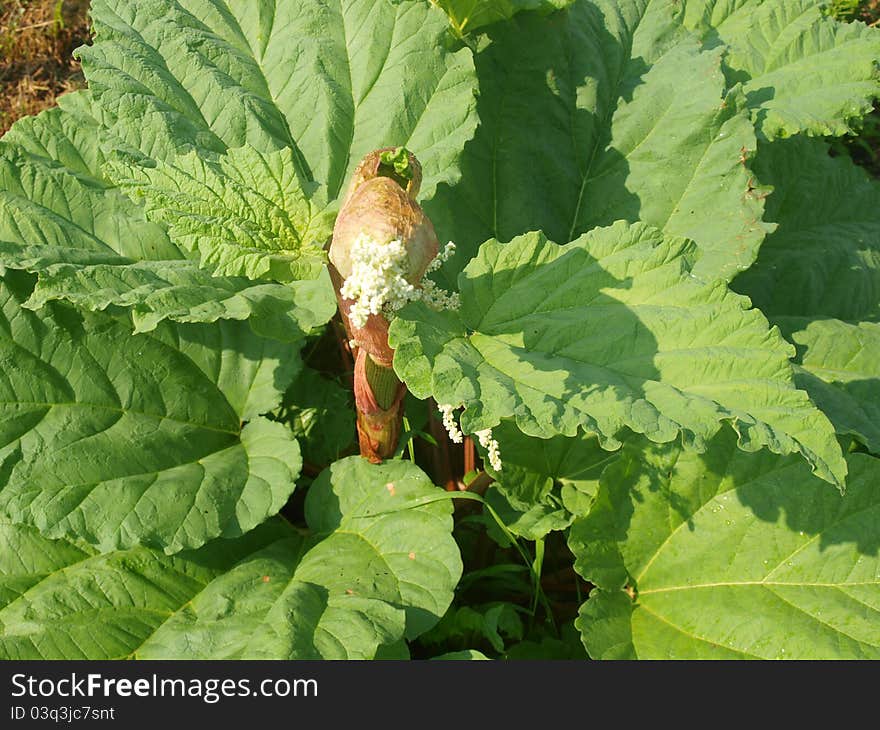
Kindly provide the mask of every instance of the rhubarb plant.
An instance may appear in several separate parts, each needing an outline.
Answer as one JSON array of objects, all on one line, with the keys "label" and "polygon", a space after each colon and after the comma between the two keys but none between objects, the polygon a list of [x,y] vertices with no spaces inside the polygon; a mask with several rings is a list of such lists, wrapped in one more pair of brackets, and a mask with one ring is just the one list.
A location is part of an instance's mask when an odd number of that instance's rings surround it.
[{"label": "rhubarb plant", "polygon": [[212,658],[879,658],[880,631],[880,184],[846,157],[829,155],[828,138],[854,134],[880,94],[880,29],[835,20],[816,0],[360,0],[234,3],[222,0],[93,1],[93,43],[78,50],[88,88],[61,97],[59,107],[16,123],[0,141],[0,655],[5,659]]}]

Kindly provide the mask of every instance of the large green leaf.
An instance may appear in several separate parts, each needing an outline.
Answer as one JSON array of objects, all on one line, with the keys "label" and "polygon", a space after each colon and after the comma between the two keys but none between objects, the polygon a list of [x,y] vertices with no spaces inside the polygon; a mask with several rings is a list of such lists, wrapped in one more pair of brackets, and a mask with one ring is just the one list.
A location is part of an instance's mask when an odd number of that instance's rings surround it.
[{"label": "large green leaf", "polygon": [[112,187],[101,171],[107,159],[100,146],[108,136],[82,108],[83,94],[65,97],[65,111],[55,109],[17,123],[3,139],[0,153],[0,266],[37,272],[40,278],[27,306],[38,308],[50,300],[66,300],[93,311],[119,307],[130,311],[137,331],[151,331],[164,318],[180,322],[211,322],[221,319],[249,319],[254,329],[263,335],[292,342],[330,318],[335,311],[335,299],[326,274],[314,281],[253,284],[245,278],[221,277],[187,259],[170,240],[161,226],[145,221],[142,211]]},{"label": "large green leaf", "polygon": [[[7,135],[0,144],[0,240],[38,246],[54,246],[109,256],[114,255],[136,260],[170,260],[184,258],[161,227],[146,221],[138,206],[129,201],[96,173],[81,169],[96,163],[81,161],[100,154],[95,140],[77,133],[82,117],[66,116],[64,111],[55,109],[12,129],[17,135]],[[14,143],[14,138],[31,138],[38,130],[43,136],[43,144],[48,145],[48,136],[55,145],[48,153],[57,152],[57,146],[64,144],[67,150],[65,157],[73,157],[74,151],[81,153],[79,162],[73,161],[74,167],[66,167],[53,158]],[[93,123],[85,128],[97,137],[100,132]]]},{"label": "large green leaf", "polygon": [[145,543],[172,552],[201,545],[217,535],[234,536],[250,529],[281,509],[292,491],[300,468],[299,447],[287,428],[255,416],[276,407],[299,365],[285,344],[258,339],[242,322],[210,327],[195,325],[164,326],[153,335],[135,335],[116,319],[98,315],[80,315],[65,307],[47,307],[36,314],[20,307],[28,292],[20,277],[8,277],[1,286],[0,341],[2,421],[0,428],[0,511],[13,521],[33,524],[49,537],[78,537],[105,550]]},{"label": "large green leaf", "polygon": [[737,278],[732,286],[749,297],[798,347],[798,385],[828,414],[839,433],[854,435],[873,451],[880,453],[880,372],[876,366],[878,350],[877,323],[880,319],[880,185],[846,157],[830,158],[826,142],[796,138],[761,145],[756,166],[759,176],[776,188],[767,205],[767,217],[779,223],[777,230],[766,239],[756,264]]},{"label": "large green leaf", "polygon": [[135,332],[150,332],[162,321],[209,323],[221,320],[247,320],[256,333],[265,337],[288,342],[298,341],[313,329],[327,322],[336,311],[336,301],[328,275],[324,270],[317,279],[289,282],[284,285],[269,282],[255,283],[245,278],[213,276],[194,262],[186,260],[164,261],[134,261],[113,257],[109,263],[102,262],[100,256],[83,256],[71,249],[24,246],[0,243],[0,261],[9,268],[18,268],[38,272],[39,278],[33,293],[24,306],[37,310],[49,301],[62,300],[91,311],[120,308],[130,313]]},{"label": "large green leaf", "polygon": [[732,82],[741,82],[759,128],[767,138],[786,137],[803,132],[813,135],[842,135],[852,131],[850,125],[871,111],[874,100],[880,97],[880,74],[877,60],[880,56],[880,30],[858,23],[840,23],[827,14],[827,4],[822,0],[685,0],[685,24],[699,33],[711,45],[722,43],[729,47],[725,59]]},{"label": "large green leaf", "polygon": [[837,495],[809,473],[801,460],[764,453],[745,455],[737,449],[734,433],[725,430],[702,456],[670,447],[653,447],[641,438],[626,447],[624,456],[604,473],[596,507],[573,525],[569,543],[577,558],[576,570],[596,585],[577,620],[588,651],[594,658],[701,659],[767,658],[817,659],[876,658],[880,655],[880,503],[880,460],[857,453],[848,457],[850,473],[845,496]]},{"label": "large green leaf", "polygon": [[741,447],[751,452],[765,446],[778,453],[801,452],[821,477],[841,486],[846,469],[830,422],[794,384],[789,359],[795,351],[743,297],[731,293],[722,282],[706,283],[692,275],[695,247],[684,239],[669,237],[646,225],[621,223],[594,231],[563,247],[536,233],[522,236],[505,245],[488,241],[460,277],[462,303],[460,313],[439,313],[417,304],[401,310],[391,327],[389,342],[396,350],[394,368],[416,396],[465,408],[460,421],[465,433],[488,428],[511,416],[525,434],[546,438],[559,434],[574,436],[579,428],[597,432],[604,448],[616,449],[625,427],[660,443],[682,436],[687,443],[701,450],[726,420],[736,427]]},{"label": "large green leaf", "polygon": [[2,138],[2,142],[23,150],[35,157],[55,162],[62,167],[96,183],[96,187],[106,187],[109,182],[102,173],[103,166],[111,152],[128,149],[123,142],[101,127],[94,115],[94,105],[90,94],[86,89],[61,95],[56,99],[58,106],[50,108],[34,116],[25,116],[16,121]]},{"label": "large green leaf", "polygon": [[453,187],[442,186],[426,209],[443,237],[455,239],[460,253],[444,267],[450,284],[482,242],[492,237],[502,242],[532,230],[543,230],[554,241],[565,243],[594,227],[619,220],[644,221],[672,234],[692,238],[704,253],[696,273],[712,278],[729,278],[753,262],[767,227],[762,221],[763,198],[746,166],[757,141],[742,98],[726,94],[720,49],[706,52],[682,30],[670,0],[579,0],[565,11],[545,17],[527,12],[490,29],[492,43],[483,45],[475,60],[480,79],[479,130],[464,152],[462,180]]},{"label": "large green leaf", "polygon": [[286,281],[317,278],[325,260],[323,246],[332,233],[333,218],[317,185],[302,180],[291,149],[264,154],[250,146],[230,150],[219,158],[205,157],[193,152],[174,158],[171,163],[149,161],[142,165],[115,158],[105,170],[135,200],[143,203],[147,218],[168,224],[170,237],[184,249],[199,254],[201,266],[210,268],[217,275]]},{"label": "large green leaf", "polygon": [[446,611],[462,567],[453,536],[450,503],[417,504],[438,493],[426,476],[410,463],[393,461],[377,467],[355,457],[335,465],[312,485],[306,504],[310,532],[301,531],[276,518],[235,540],[216,540],[199,549],[170,556],[141,547],[100,555],[91,548],[68,541],[46,539],[30,527],[0,522],[0,659],[218,658],[271,659],[372,658],[380,647],[417,636],[433,626]]},{"label": "large green leaf", "polygon": [[410,640],[432,627],[447,609],[462,568],[458,549],[451,535],[452,525],[450,502],[418,503],[438,493],[425,474],[409,462],[391,461],[377,467],[356,456],[335,463],[310,486],[305,512],[310,527],[321,539],[318,543],[294,531],[254,554],[208,586],[142,645],[137,655],[143,658],[371,658],[379,645],[392,643],[405,636]]},{"label": "large green leaf", "polygon": [[198,550],[170,556],[142,547],[103,554],[86,545],[66,540],[49,540],[32,527],[0,521],[0,657],[4,660],[43,659],[125,659],[134,657],[142,643],[216,578],[252,554],[289,535],[291,530],[282,520],[272,520],[238,539],[216,541]]},{"label": "large green leaf", "polygon": [[734,288],[750,296],[755,304],[771,318],[782,316],[809,317],[818,316],[849,320],[880,320],[880,185],[846,157],[830,158],[826,142],[797,138],[761,145],[755,167],[761,181],[773,186],[775,192],[768,198],[766,217],[779,226],[766,240],[755,265],[735,279]]},{"label": "large green leaf", "polygon": [[102,122],[118,136],[152,158],[167,159],[194,147],[215,152],[247,145],[265,153],[289,147],[305,173],[324,184],[331,199],[336,195],[361,156],[378,147],[404,145],[415,152],[424,167],[423,193],[429,198],[438,182],[454,182],[458,176],[457,158],[476,125],[474,93],[476,86],[472,57],[467,49],[449,50],[447,17],[439,10],[420,0],[393,4],[387,0],[354,0],[234,3],[221,0],[94,0],[91,10],[97,37],[93,46],[79,51],[90,90],[96,97]]}]

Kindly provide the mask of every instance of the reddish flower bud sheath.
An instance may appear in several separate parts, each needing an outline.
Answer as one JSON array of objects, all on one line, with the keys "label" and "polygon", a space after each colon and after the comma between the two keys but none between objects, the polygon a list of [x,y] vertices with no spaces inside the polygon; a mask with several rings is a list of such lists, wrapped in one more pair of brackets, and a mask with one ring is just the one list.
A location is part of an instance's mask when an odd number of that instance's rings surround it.
[{"label": "reddish flower bud sheath", "polygon": [[402,148],[390,148],[369,153],[356,168],[336,221],[329,253],[331,275],[343,323],[356,355],[354,383],[361,454],[375,463],[395,454],[401,428],[402,404],[406,389],[392,370],[393,352],[388,345],[389,314],[407,302],[420,297],[422,278],[438,254],[439,244],[432,224],[415,200],[421,181],[421,168],[415,157]]}]

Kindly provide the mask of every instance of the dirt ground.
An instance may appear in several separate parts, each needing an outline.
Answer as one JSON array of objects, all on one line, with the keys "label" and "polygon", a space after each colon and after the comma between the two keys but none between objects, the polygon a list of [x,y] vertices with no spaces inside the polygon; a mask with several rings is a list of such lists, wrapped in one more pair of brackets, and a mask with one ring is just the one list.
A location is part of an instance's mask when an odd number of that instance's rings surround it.
[{"label": "dirt ground", "polygon": [[0,0],[0,136],[20,117],[33,114],[55,104],[56,98],[63,93],[84,86],[84,81],[78,64],[72,57],[72,51],[89,39],[88,0]]}]

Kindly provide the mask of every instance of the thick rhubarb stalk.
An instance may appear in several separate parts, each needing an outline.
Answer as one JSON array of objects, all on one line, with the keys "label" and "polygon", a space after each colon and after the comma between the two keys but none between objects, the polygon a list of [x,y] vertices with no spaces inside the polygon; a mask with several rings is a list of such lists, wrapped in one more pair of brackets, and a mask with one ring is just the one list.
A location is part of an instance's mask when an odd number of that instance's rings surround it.
[{"label": "thick rhubarb stalk", "polygon": [[393,370],[377,364],[364,349],[359,349],[355,364],[355,374],[354,387],[357,412],[357,426],[361,455],[375,463],[379,462],[394,455],[400,438],[403,409],[403,401],[407,388],[396,376]]},{"label": "thick rhubarb stalk", "polygon": [[[401,260],[393,263],[401,283],[418,287],[428,266],[438,253],[438,243],[432,224],[415,200],[421,181],[421,168],[415,157],[403,149],[384,149],[368,154],[355,171],[336,222],[330,250],[330,271],[343,323],[355,357],[354,386],[360,454],[376,464],[396,453],[400,436],[406,387],[392,370],[393,352],[388,344],[388,321],[385,310],[364,312],[364,304],[345,297],[346,283],[350,288],[364,266],[363,253],[356,249],[367,241],[380,255],[396,249],[384,249],[383,246],[403,246]],[[365,288],[370,283],[357,281]]]}]

